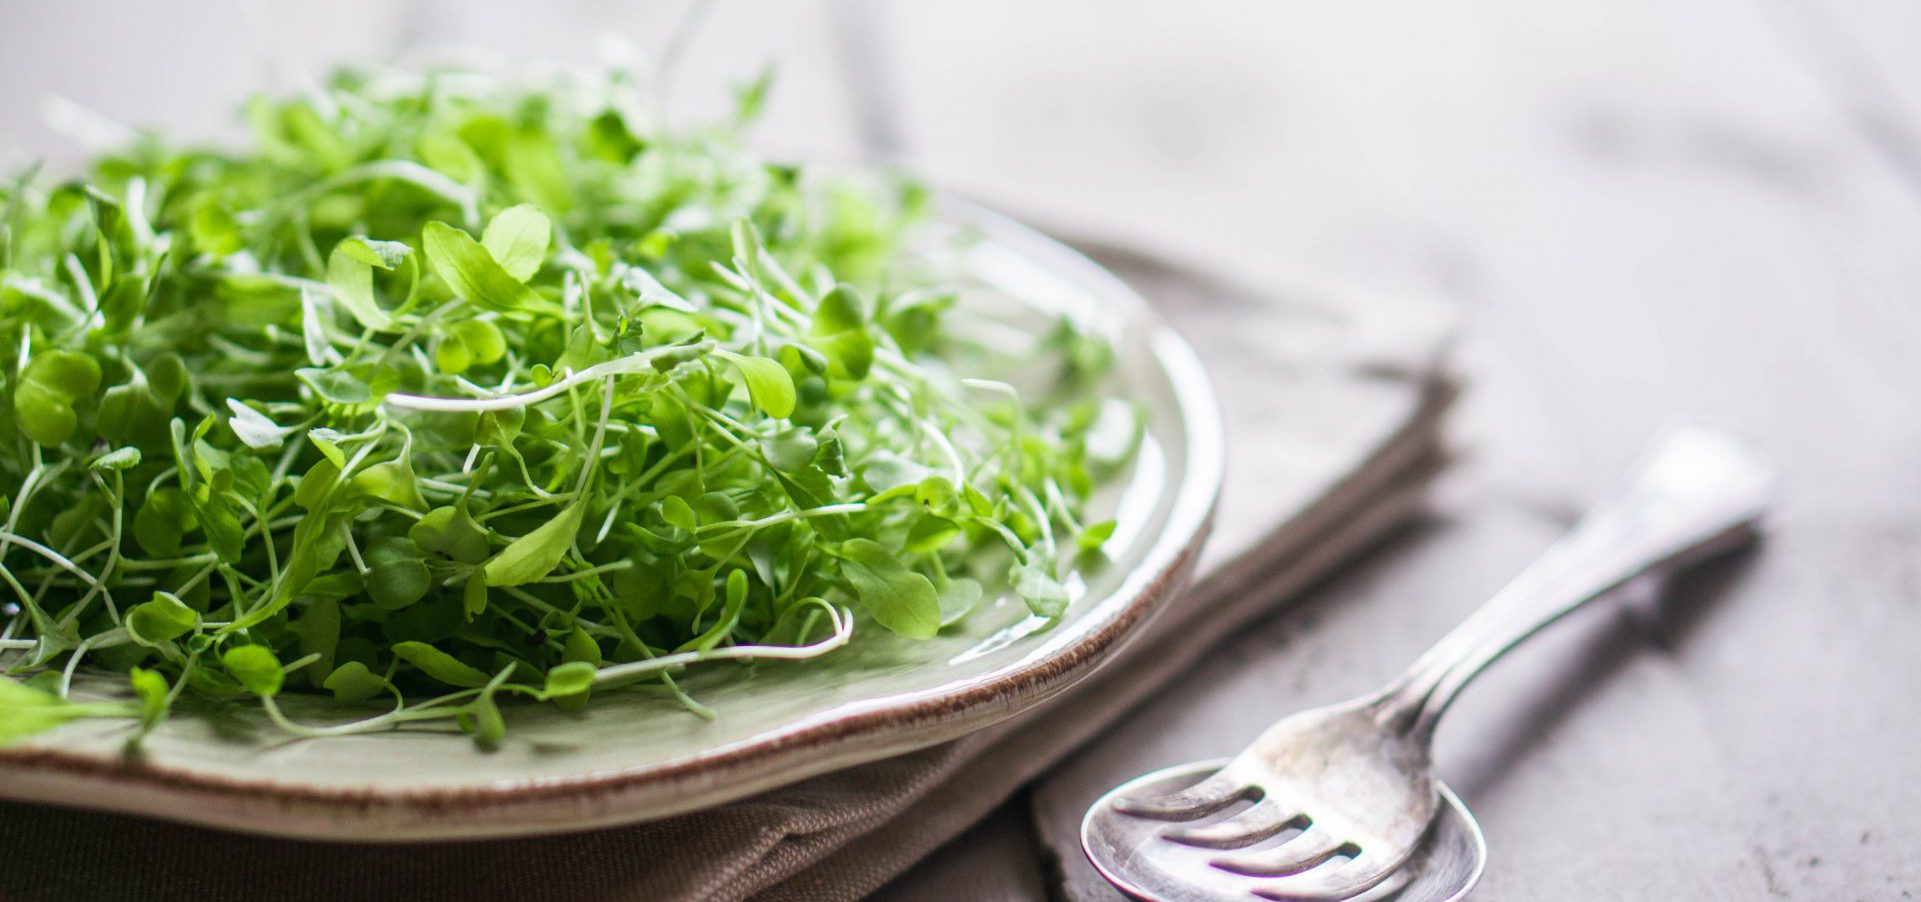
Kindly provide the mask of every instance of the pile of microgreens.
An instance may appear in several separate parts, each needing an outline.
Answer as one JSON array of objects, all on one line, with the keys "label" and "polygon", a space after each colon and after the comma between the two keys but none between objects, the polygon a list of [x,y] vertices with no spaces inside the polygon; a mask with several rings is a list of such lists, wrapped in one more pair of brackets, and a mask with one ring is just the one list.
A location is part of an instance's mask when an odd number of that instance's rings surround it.
[{"label": "pile of microgreens", "polygon": [[[576,709],[593,693],[628,687],[670,693],[705,716],[674,678],[697,661],[814,658],[847,643],[864,617],[899,636],[929,638],[1005,587],[1041,616],[1059,616],[1069,600],[1058,575],[1113,528],[1081,519],[1091,488],[1132,446],[1089,451],[1116,408],[1086,390],[1110,356],[1101,340],[1064,327],[1024,348],[961,340],[953,294],[909,248],[925,194],[899,181],[824,179],[751,156],[736,139],[764,92],[764,80],[744,91],[734,120],[687,133],[662,130],[621,75],[508,84],[467,74],[346,73],[309,97],[251,102],[252,143],[240,150],[180,149],[150,137],[92,162],[83,178],[49,185],[27,176],[0,191],[0,595],[8,606],[0,647],[18,678],[0,678],[0,741],[83,716],[138,716],[144,734],[186,696],[201,705],[254,697],[286,732],[323,736],[447,718],[491,745],[506,729],[496,699],[513,694]],[[1050,350],[1059,384],[1025,404],[1006,383],[966,378],[998,356],[1031,360]],[[290,684],[370,707],[363,719],[317,726],[293,721],[274,700]],[[67,701],[76,668],[130,674],[134,702]]]}]

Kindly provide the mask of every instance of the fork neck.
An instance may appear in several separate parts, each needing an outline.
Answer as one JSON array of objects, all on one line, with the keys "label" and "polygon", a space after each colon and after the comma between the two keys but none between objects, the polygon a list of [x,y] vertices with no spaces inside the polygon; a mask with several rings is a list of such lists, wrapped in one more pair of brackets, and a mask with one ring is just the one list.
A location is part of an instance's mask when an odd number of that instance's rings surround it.
[{"label": "fork neck", "polygon": [[1376,699],[1378,722],[1425,742],[1458,693],[1493,661],[1536,632],[1622,584],[1647,574],[1652,578],[1704,556],[1747,543],[1753,523],[1769,503],[1773,473],[1757,455],[1726,437],[1702,429],[1683,429],[1656,443],[1619,492],[1599,505],[1489,601],[1426,652]]}]

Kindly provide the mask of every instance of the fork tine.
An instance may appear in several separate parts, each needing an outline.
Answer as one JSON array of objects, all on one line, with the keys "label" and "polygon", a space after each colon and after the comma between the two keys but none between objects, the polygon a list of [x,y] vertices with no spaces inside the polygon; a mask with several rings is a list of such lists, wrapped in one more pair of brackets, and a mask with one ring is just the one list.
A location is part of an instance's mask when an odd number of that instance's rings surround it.
[{"label": "fork tine", "polygon": [[1311,827],[1290,841],[1274,848],[1246,854],[1219,857],[1211,861],[1212,866],[1236,873],[1259,877],[1276,877],[1300,874],[1321,864],[1349,847],[1343,840],[1324,830]]},{"label": "fork tine", "polygon": [[1148,818],[1178,820],[1189,820],[1210,814],[1240,799],[1248,797],[1253,788],[1223,771],[1183,790],[1140,799],[1128,798],[1116,800],[1114,807],[1123,813]]},{"label": "fork tine", "polygon": [[1361,864],[1359,857],[1345,862],[1310,868],[1265,882],[1253,891],[1257,896],[1278,902],[1334,902],[1352,899],[1356,896],[1376,888],[1396,875],[1394,869],[1378,874],[1375,868]]},{"label": "fork tine", "polygon": [[1162,835],[1168,840],[1188,845],[1220,849],[1240,848],[1265,840],[1291,828],[1307,828],[1308,822],[1304,815],[1292,807],[1283,805],[1270,798],[1223,821],[1199,827],[1179,827],[1167,829]]}]

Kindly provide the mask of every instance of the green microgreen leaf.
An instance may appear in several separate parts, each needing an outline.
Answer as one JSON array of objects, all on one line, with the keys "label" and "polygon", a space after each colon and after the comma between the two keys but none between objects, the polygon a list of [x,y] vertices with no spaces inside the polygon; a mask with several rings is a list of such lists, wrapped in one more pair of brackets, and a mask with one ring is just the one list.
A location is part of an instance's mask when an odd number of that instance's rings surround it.
[{"label": "green microgreen leaf", "polygon": [[[984,599],[1015,595],[1044,616],[1066,616],[1072,566],[1093,566],[1119,535],[1100,486],[1126,472],[1149,418],[1129,400],[1106,398],[1116,358],[1104,333],[1071,319],[975,309],[959,274],[971,260],[947,226],[923,223],[927,192],[893,175],[824,172],[758,159],[729,120],[684,130],[635,114],[641,80],[571,72],[528,85],[467,74],[345,73],[311,94],[249,103],[250,141],[194,150],[154,134],[81,163],[66,182],[23,177],[0,191],[0,569],[18,606],[10,666],[34,682],[0,684],[0,740],[90,715],[139,718],[136,741],[160,721],[254,703],[290,735],[334,735],[440,720],[496,748],[517,715],[499,699],[513,694],[577,712],[630,683],[647,682],[701,717],[714,716],[678,679],[696,665],[720,681],[755,679],[755,669],[725,662],[771,656],[803,663],[881,630],[916,638],[973,628]],[[125,677],[136,704],[69,702],[42,690],[67,684],[67,668]],[[324,693],[364,714],[303,725],[277,695]],[[741,92],[743,120],[765,103],[765,79]]]},{"label": "green microgreen leaf", "polygon": [[476,569],[469,577],[464,585],[462,599],[463,612],[469,621],[486,610],[489,596],[484,570]]},{"label": "green microgreen leaf", "polygon": [[323,687],[331,692],[337,701],[351,703],[366,701],[388,690],[390,685],[386,680],[374,674],[361,661],[348,661],[338,667],[324,679]]},{"label": "green microgreen leaf", "polygon": [[125,471],[138,466],[143,458],[139,448],[131,447],[122,447],[106,453],[94,459],[90,465],[93,469],[106,472]]},{"label": "green microgreen leaf", "polygon": [[392,326],[391,318],[374,297],[373,272],[377,265],[389,269],[392,265],[382,265],[385,256],[371,248],[365,239],[347,238],[336,245],[329,258],[327,270],[327,281],[335,300],[366,329],[385,330]]},{"label": "green microgreen leaf", "polygon": [[543,692],[547,698],[557,698],[576,695],[586,691],[592,686],[597,672],[597,667],[592,663],[584,661],[571,661],[556,666],[548,671]]},{"label": "green microgreen leaf", "polygon": [[228,398],[227,405],[231,415],[227,423],[238,438],[250,448],[265,450],[277,449],[295,429],[288,427],[281,427],[265,414],[234,398]]},{"label": "green microgreen leaf", "polygon": [[525,283],[538,270],[545,257],[551,239],[552,225],[547,216],[532,204],[521,204],[498,213],[488,224],[483,234],[481,243],[503,270],[515,279]]},{"label": "green microgreen leaf", "polygon": [[188,226],[188,232],[191,243],[199,251],[219,257],[224,257],[242,249],[244,241],[233,215],[233,211],[214,197],[203,195],[194,204]]},{"label": "green microgreen leaf", "polygon": [[940,591],[940,625],[944,627],[957,623],[970,614],[984,596],[984,589],[978,581],[970,579],[954,579]]},{"label": "green microgreen leaf", "polygon": [[449,325],[436,352],[436,363],[442,371],[452,374],[459,374],[474,366],[490,365],[502,359],[507,351],[506,340],[500,330],[490,321],[474,319],[460,321]]},{"label": "green microgreen leaf", "polygon": [[1046,617],[1057,617],[1064,613],[1069,602],[1069,597],[1065,587],[1055,578],[1053,562],[1037,554],[1031,561],[1016,566],[1011,575],[1015,591],[1026,603],[1033,613]]},{"label": "green microgreen leaf", "polygon": [[539,304],[538,296],[522,281],[505,270],[486,248],[461,229],[438,221],[428,223],[423,230],[424,251],[433,270],[457,296],[483,307],[501,311],[516,311],[531,308]]},{"label": "green microgreen leaf", "polygon": [[221,663],[227,674],[247,691],[259,696],[270,697],[276,695],[283,686],[284,672],[280,662],[269,648],[259,645],[241,645],[228,648],[221,656]]},{"label": "green microgreen leaf", "polygon": [[392,650],[397,657],[411,664],[433,679],[452,686],[476,688],[486,685],[488,678],[486,674],[462,662],[429,644],[416,641],[404,641],[394,645]]},{"label": "green microgreen leaf", "polygon": [[483,570],[488,586],[501,587],[517,586],[542,578],[554,570],[573,545],[584,514],[584,502],[575,501],[550,520],[510,543],[484,565]]},{"label": "green microgreen leaf", "polygon": [[801,427],[794,427],[761,439],[762,454],[776,469],[790,473],[803,471],[813,464],[820,447],[820,442],[811,431]]},{"label": "green microgreen leaf", "polygon": [[409,528],[408,537],[421,548],[464,563],[478,563],[486,558],[490,550],[490,544],[485,532],[472,518],[464,506],[443,506],[429,511]]},{"label": "green microgreen leaf", "polygon": [[368,384],[349,373],[338,370],[307,367],[295,369],[295,375],[323,400],[332,404],[355,405],[371,400],[373,394]]},{"label": "green microgreen leaf", "polygon": [[425,597],[431,588],[431,574],[425,562],[423,549],[410,538],[386,537],[371,545],[364,554],[368,569],[363,577],[367,594],[381,609],[396,610],[409,606]]},{"label": "green microgreen leaf", "polygon": [[867,539],[855,539],[846,543],[842,550],[841,570],[869,612],[881,625],[898,634],[912,638],[925,638],[933,636],[940,626],[940,597],[929,578],[909,569],[882,545]]},{"label": "green microgreen leaf", "polygon": [[505,736],[506,728],[504,719],[490,691],[482,694],[470,703],[468,711],[474,722],[474,731],[476,742],[484,749],[494,749]]},{"label": "green microgreen leaf", "polygon": [[350,596],[365,585],[350,571],[310,582],[304,590],[309,596],[317,596],[297,623],[300,636],[299,648],[303,656],[314,656],[314,663],[305,669],[310,684],[317,687],[324,686],[324,680],[334,669],[334,662],[340,639],[342,625],[339,598]]},{"label": "green microgreen leaf", "polygon": [[198,526],[199,519],[191,499],[183,490],[173,486],[161,486],[148,494],[135,515],[133,526],[134,535],[141,548],[150,554],[161,557],[177,555],[182,547],[184,534]]},{"label": "green microgreen leaf", "polygon": [[834,287],[821,301],[813,316],[810,331],[820,352],[829,359],[834,372],[856,380],[865,378],[872,367],[875,345],[866,325],[864,303],[857,288],[842,283]]},{"label": "green microgreen leaf", "polygon": [[36,688],[6,676],[0,676],[0,745],[8,744],[78,718],[95,717],[132,716],[140,710],[126,705],[70,702],[51,692]]},{"label": "green microgreen leaf", "polygon": [[1099,549],[1114,533],[1117,526],[1117,521],[1111,519],[1088,525],[1076,537],[1076,544],[1082,551],[1093,551]]},{"label": "green microgreen leaf", "polygon": [[35,355],[20,374],[13,400],[18,427],[29,438],[43,445],[58,445],[74,434],[78,424],[78,416],[74,408],[75,402],[92,394],[98,389],[101,379],[100,365],[90,356],[63,350],[51,350]]},{"label": "green microgreen leaf", "polygon": [[194,629],[200,622],[199,614],[171,592],[155,591],[152,600],[133,607],[127,614],[126,625],[129,634],[135,642],[152,647],[176,639]]},{"label": "green microgreen leaf", "polygon": [[668,524],[685,531],[691,532],[698,528],[698,519],[694,511],[685,499],[678,496],[669,496],[661,501],[661,516]]},{"label": "green microgreen leaf", "polygon": [[783,418],[791,416],[795,409],[797,398],[794,384],[786,369],[779,363],[769,358],[728,353],[723,356],[736,366],[747,386],[754,406],[770,417]]},{"label": "green microgreen leaf", "polygon": [[411,253],[413,248],[403,242],[377,240],[361,236],[351,236],[341,241],[336,247],[336,252],[342,253],[367,266],[390,271],[400,266]]},{"label": "green microgreen leaf", "polygon": [[427,506],[419,490],[418,478],[413,469],[409,454],[403,450],[402,457],[370,466],[354,475],[352,483],[355,488],[369,496],[412,510],[421,510]]},{"label": "green microgreen leaf", "polygon": [[171,705],[170,688],[166,679],[161,673],[136,666],[129,670],[129,684],[140,704],[140,716],[143,729],[150,729],[164,719]]}]

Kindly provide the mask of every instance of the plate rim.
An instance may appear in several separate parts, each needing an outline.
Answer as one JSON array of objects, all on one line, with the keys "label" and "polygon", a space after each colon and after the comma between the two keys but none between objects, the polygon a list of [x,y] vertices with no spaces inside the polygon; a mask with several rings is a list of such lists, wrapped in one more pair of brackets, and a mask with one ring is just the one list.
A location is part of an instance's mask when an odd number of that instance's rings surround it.
[{"label": "plate rim", "polygon": [[[323,786],[266,779],[237,779],[202,771],[32,745],[0,746],[0,797],[180,821],[239,832],[375,842],[413,842],[566,832],[656,820],[712,807],[839,769],[915,751],[990,727],[1029,710],[1083,679],[1137,634],[1189,577],[1209,530],[1224,476],[1226,443],[1219,403],[1198,355],[1131,285],[1078,250],[1022,222],[956,195],[936,191],[937,218],[967,226],[1093,293],[1103,306],[1121,304],[1143,325],[1149,353],[1165,374],[1180,414],[1186,451],[1184,465],[1170,484],[1173,503],[1163,528],[1115,594],[1130,596],[1074,641],[1002,673],[883,697],[850,710],[817,713],[747,739],[703,749],[693,755],[611,770],[455,787],[393,788]],[[592,802],[591,808],[554,822],[461,821],[455,818],[567,802]],[[191,803],[214,799],[253,803],[248,810],[197,807]],[[70,791],[104,786],[137,790],[129,798]],[[410,819],[381,826],[383,812],[410,815]]]}]

